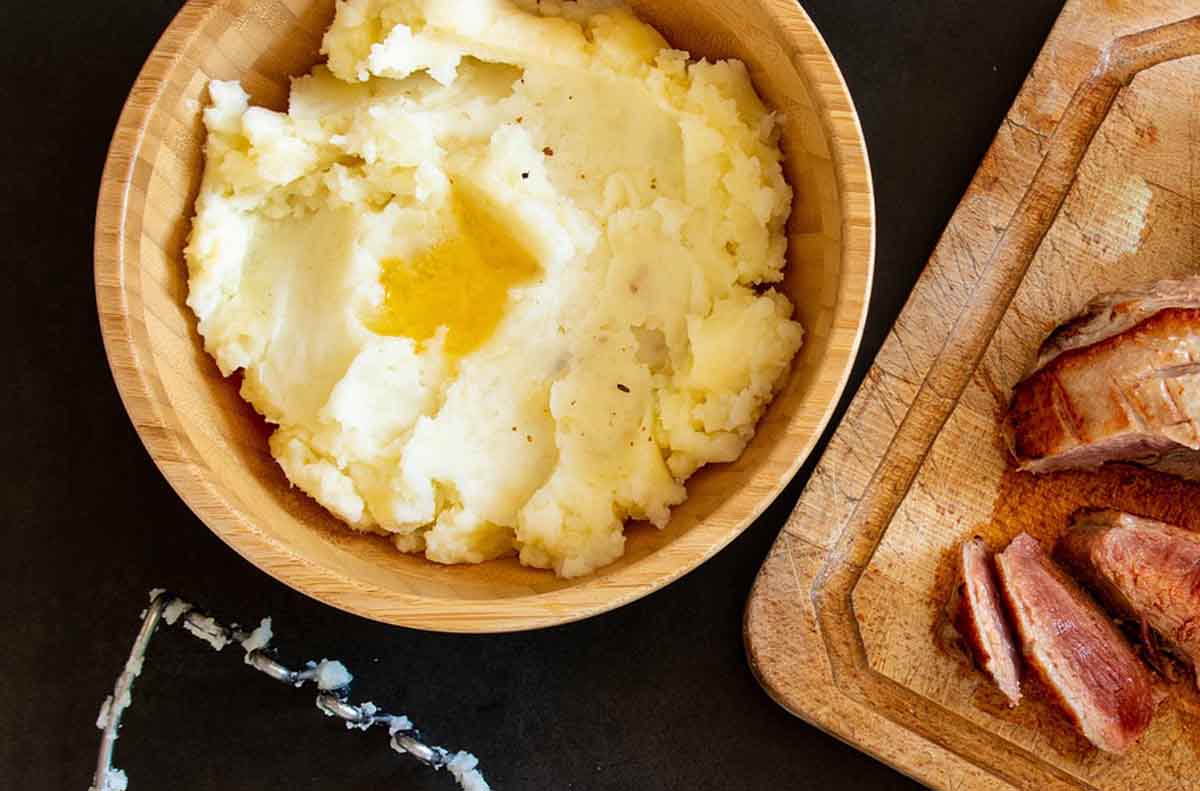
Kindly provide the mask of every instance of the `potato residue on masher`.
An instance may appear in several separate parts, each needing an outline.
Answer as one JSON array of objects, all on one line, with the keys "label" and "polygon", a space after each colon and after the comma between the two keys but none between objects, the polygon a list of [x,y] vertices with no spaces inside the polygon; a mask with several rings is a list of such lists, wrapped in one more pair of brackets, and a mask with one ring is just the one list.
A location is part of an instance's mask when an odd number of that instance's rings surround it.
[{"label": "potato residue on masher", "polygon": [[211,82],[205,172],[188,249],[189,297],[206,347],[225,375],[243,369],[242,395],[275,426],[270,448],[289,479],[354,529],[389,535],[397,547],[443,563],[478,562],[516,552],[522,563],[577,577],[622,554],[625,519],[645,519],[661,527],[686,494],[683,482],[701,465],[738,458],[802,343],[789,301],[770,286],[782,279],[791,191],[783,180],[777,128],[738,61],[693,61],[623,7],[612,3],[515,0],[343,0],[323,41],[327,63],[294,81],[286,114],[255,107],[237,83]]}]

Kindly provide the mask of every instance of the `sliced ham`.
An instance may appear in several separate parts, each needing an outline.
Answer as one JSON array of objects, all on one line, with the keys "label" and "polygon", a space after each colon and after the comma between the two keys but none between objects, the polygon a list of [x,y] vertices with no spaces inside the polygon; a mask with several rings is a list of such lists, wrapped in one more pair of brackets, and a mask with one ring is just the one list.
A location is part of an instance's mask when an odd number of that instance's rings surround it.
[{"label": "sliced ham", "polygon": [[1001,592],[1007,602],[1028,666],[1040,677],[1081,732],[1097,749],[1120,754],[1137,741],[1149,726],[1153,712],[1151,677],[1122,635],[1097,605],[1051,561],[1036,540],[1023,532],[995,560]]},{"label": "sliced ham", "polygon": [[1200,535],[1160,522],[1113,510],[1083,512],[1077,515],[1069,531],[1061,537],[1056,548],[1056,556],[1112,609],[1129,618],[1142,621],[1157,632],[1171,651],[1194,667],[1200,662]]},{"label": "sliced ham", "polygon": [[962,543],[958,555],[959,581],[950,604],[950,612],[955,627],[964,645],[974,662],[996,685],[1008,700],[1010,706],[1016,706],[1020,702],[1019,653],[1011,629],[1004,614],[995,574],[992,555],[982,538],[977,537]]},{"label": "sliced ham", "polygon": [[1085,313],[1057,329],[1042,346],[1035,371],[1015,387],[1007,421],[1011,449],[1021,468],[1036,473],[1071,468],[1093,468],[1110,461],[1133,461],[1187,478],[1200,479],[1200,280],[1200,276],[1174,281],[1162,281],[1129,291],[1104,295],[1093,301]]}]

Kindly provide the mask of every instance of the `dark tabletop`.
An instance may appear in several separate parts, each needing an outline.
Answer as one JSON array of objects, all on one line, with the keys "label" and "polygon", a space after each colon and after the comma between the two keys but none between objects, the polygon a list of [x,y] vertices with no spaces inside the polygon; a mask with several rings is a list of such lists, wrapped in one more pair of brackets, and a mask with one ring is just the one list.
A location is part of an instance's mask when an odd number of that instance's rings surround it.
[{"label": "dark tabletop", "polygon": [[[290,659],[340,657],[356,672],[355,694],[407,713],[438,743],[473,750],[497,789],[664,789],[909,788],[913,782],[788,714],[761,692],[746,666],[741,631],[743,607],[754,576],[808,475],[811,462],[768,512],[726,550],[682,580],[632,605],[575,625],[509,636],[449,636],[389,627],[336,611],[291,591],[238,557],[193,516],[153,466],[124,413],[105,362],[94,305],[91,251],[95,197],[110,133],[137,70],[181,0],[8,1],[0,4],[0,79],[5,135],[0,151],[0,260],[5,260],[3,337],[13,361],[4,366],[1,492],[5,529],[0,561],[0,790],[85,791],[97,749],[96,713],[125,657],[149,588],[162,585],[185,593],[219,615],[246,623],[271,614],[281,655]],[[845,403],[876,352],[1033,62],[1062,0],[806,0],[807,7],[842,67],[862,120],[875,181],[879,233],[875,288],[863,345]],[[132,790],[451,789],[454,783],[390,752],[381,733],[350,733],[315,712],[311,694],[282,687],[247,669],[232,650],[219,655],[174,629],[159,634],[118,743],[116,764],[129,772]]]}]

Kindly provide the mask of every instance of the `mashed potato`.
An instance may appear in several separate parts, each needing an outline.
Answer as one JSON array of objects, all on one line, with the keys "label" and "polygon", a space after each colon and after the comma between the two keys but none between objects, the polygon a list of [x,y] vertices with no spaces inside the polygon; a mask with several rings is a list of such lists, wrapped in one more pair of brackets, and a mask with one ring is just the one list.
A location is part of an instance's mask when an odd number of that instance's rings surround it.
[{"label": "mashed potato", "polygon": [[353,528],[389,535],[399,549],[444,563],[479,562],[517,551],[522,562],[568,576],[584,575],[622,554],[626,518],[662,525],[686,493],[683,483],[702,464],[736,459],[802,341],[788,301],[768,285],[781,280],[791,193],[782,176],[775,126],[738,61],[694,62],[623,8],[612,4],[491,0],[343,0],[323,41],[327,64],[294,81],[286,114],[252,106],[238,83],[211,83],[205,170],[188,249],[189,296],[205,345],[225,375],[243,369],[242,395],[277,428],[269,447],[290,480]]}]

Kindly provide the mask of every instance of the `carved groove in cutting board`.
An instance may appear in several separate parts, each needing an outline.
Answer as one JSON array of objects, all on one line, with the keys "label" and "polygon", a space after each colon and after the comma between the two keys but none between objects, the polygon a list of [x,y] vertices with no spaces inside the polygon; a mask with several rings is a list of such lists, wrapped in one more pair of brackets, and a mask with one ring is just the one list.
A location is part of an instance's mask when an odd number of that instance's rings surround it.
[{"label": "carved groove in cutting board", "polygon": [[[864,623],[877,644],[904,632],[891,621],[905,623],[898,604],[912,604],[887,589],[904,585],[887,576],[887,563],[875,577],[873,556],[916,484],[931,476],[930,451],[953,415],[956,435],[991,443],[995,425],[987,410],[959,410],[960,399],[1005,391],[1019,371],[997,383],[980,360],[1004,354],[1005,337],[995,337],[1019,289],[1031,289],[1025,275],[1060,213],[1096,135],[1123,87],[1144,70],[1200,52],[1200,16],[1164,27],[1155,26],[1182,16],[1182,4],[1146,6],[1133,20],[1113,20],[1114,32],[1145,31],[1131,36],[1099,38],[1089,57],[1080,57],[1079,39],[1098,3],[1069,3],[1035,69],[876,363],[760,575],[747,610],[747,641],[751,662],[768,692],[786,707],[930,784],[951,787],[1042,786],[1054,788],[1162,781],[1129,761],[1114,771],[1113,760],[1089,754],[1067,755],[1048,742],[1021,743],[1019,728],[996,719],[953,710],[905,684],[903,665],[891,669],[896,679],[871,667],[863,637]],[[1040,98],[1060,85],[1050,74],[1065,74],[1077,88],[1059,121],[1038,111]],[[928,629],[907,633],[914,652],[934,651]],[[962,684],[943,663],[935,671],[922,664],[912,672],[948,674],[947,685]],[[973,493],[990,507],[995,489]],[[1021,186],[1019,206],[1011,196],[1013,183]],[[937,678],[925,677],[925,687],[937,687]]]}]

